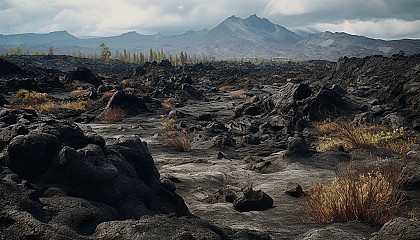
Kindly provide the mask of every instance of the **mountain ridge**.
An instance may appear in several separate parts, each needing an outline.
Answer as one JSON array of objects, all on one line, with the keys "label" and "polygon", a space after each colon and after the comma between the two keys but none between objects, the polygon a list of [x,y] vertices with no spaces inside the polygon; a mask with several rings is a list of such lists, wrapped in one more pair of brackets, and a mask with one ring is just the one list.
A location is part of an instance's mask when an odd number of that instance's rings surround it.
[{"label": "mountain ridge", "polygon": [[420,40],[409,39],[395,40],[385,40],[369,38],[364,36],[354,35],[342,32],[326,32],[303,34],[301,35],[288,29],[265,18],[261,18],[254,14],[245,19],[232,15],[210,30],[206,29],[195,31],[191,30],[180,34],[167,36],[159,34],[149,35],[140,34],[134,31],[127,32],[116,36],[91,38],[78,38],[72,35],[65,30],[41,34],[32,33],[20,34],[0,35],[0,52],[6,52],[13,47],[20,46],[26,50],[47,51],[49,46],[54,46],[56,53],[67,53],[76,52],[91,53],[100,51],[99,45],[102,41],[114,52],[126,49],[131,52],[143,52],[147,53],[150,48],[161,49],[175,53],[182,50],[191,53],[210,55],[220,58],[247,58],[252,57],[269,58],[276,57],[303,60],[315,59],[336,60],[341,56],[356,57],[363,57],[369,55],[391,55],[402,51],[409,55],[420,53]]}]

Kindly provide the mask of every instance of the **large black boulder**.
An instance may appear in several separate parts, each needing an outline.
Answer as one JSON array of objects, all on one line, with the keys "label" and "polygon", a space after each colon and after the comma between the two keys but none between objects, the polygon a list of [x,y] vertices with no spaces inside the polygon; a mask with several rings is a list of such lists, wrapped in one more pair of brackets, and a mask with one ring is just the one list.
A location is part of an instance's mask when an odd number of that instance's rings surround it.
[{"label": "large black boulder", "polygon": [[273,200],[269,195],[264,192],[260,190],[255,191],[251,189],[247,189],[243,197],[238,198],[234,200],[233,205],[236,210],[240,212],[256,211],[260,211],[268,209],[272,207],[273,205]]},{"label": "large black boulder", "polygon": [[12,74],[17,74],[22,73],[22,70],[16,65],[8,61],[1,58],[0,59],[0,77]]},{"label": "large black boulder", "polygon": [[127,93],[123,91],[118,91],[114,93],[114,94],[109,100],[104,110],[97,118],[99,120],[106,118],[106,116],[105,116],[110,109],[121,109],[126,115],[127,116],[134,116],[138,114],[149,112],[144,100],[132,94]]},{"label": "large black boulder", "polygon": [[83,236],[92,234],[101,222],[126,219],[138,219],[144,215],[165,214],[173,214],[177,216],[190,215],[182,198],[162,185],[158,171],[146,146],[137,136],[116,139],[111,145],[104,145],[104,140],[92,133],[86,133],[72,123],[61,121],[48,117],[38,117],[23,111],[1,109],[0,114],[1,136],[0,169],[0,231],[5,238],[10,239],[30,238],[35,239],[83,239]]},{"label": "large black boulder", "polygon": [[6,164],[10,169],[26,179],[31,179],[44,173],[52,160],[58,152],[60,147],[57,139],[54,135],[33,131],[26,135],[19,135],[13,138],[10,142],[7,149],[8,153],[8,160]]},{"label": "large black boulder", "polygon": [[384,224],[384,225],[380,230],[371,240],[378,240],[382,239],[395,240],[413,240],[420,239],[420,230],[419,232],[420,225],[420,221],[413,221],[407,218],[397,217]]},{"label": "large black boulder", "polygon": [[81,66],[82,67],[78,67],[74,70],[69,72],[65,77],[65,82],[70,83],[77,81],[84,83],[88,83],[93,85],[96,86],[102,85],[102,81],[93,74],[91,70],[85,67]]}]

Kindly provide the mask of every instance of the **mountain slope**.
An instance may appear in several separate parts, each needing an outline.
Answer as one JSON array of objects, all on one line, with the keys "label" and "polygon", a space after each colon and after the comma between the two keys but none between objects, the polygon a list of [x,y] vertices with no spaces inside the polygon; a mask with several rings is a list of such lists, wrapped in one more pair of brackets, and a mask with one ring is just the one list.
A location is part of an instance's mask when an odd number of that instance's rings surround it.
[{"label": "mountain slope", "polygon": [[265,18],[260,18],[254,14],[245,19],[242,19],[232,15],[211,30],[189,31],[181,34],[169,36],[163,36],[159,34],[151,35],[144,35],[133,32],[129,32],[116,36],[81,39],[77,38],[65,31],[54,32],[46,34],[28,34],[0,35],[0,52],[7,52],[12,47],[20,46],[24,49],[48,52],[48,46],[54,46],[56,52],[68,53],[80,51],[86,53],[100,52],[99,44],[103,42],[114,52],[125,49],[131,52],[140,52],[148,53],[150,47],[156,50],[163,48],[165,52],[177,53],[182,50],[191,53],[211,55],[220,58],[245,57],[277,57],[297,59],[314,59],[337,60],[340,56],[361,57],[378,54],[383,55],[391,55],[403,51],[408,54],[420,53],[420,40],[401,40],[387,41],[352,35],[345,33],[335,33],[329,32],[300,35],[272,22]]}]

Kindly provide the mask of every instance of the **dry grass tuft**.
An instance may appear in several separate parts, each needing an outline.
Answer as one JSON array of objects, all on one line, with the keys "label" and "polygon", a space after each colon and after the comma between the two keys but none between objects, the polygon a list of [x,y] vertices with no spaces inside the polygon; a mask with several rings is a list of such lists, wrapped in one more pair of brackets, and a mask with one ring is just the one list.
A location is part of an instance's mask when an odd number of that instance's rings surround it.
[{"label": "dry grass tuft", "polygon": [[85,90],[81,88],[79,88],[75,90],[69,93],[71,94],[68,94],[72,97],[78,98],[79,97],[80,97],[88,91],[89,90]]},{"label": "dry grass tuft", "polygon": [[191,138],[187,133],[180,131],[178,132],[172,132],[164,137],[164,141],[165,145],[169,145],[174,147],[179,151],[186,152],[191,151]]},{"label": "dry grass tuft", "polygon": [[125,79],[121,81],[122,86],[123,85],[127,85],[130,86],[135,84],[134,79]]},{"label": "dry grass tuft", "polygon": [[234,91],[229,94],[229,98],[234,99],[243,99],[247,98],[247,96],[243,90],[236,90],[238,91]]},{"label": "dry grass tuft", "polygon": [[78,110],[85,110],[89,108],[89,102],[84,100],[77,100],[79,101],[63,102],[61,103],[60,107],[65,109]]},{"label": "dry grass tuft", "polygon": [[401,205],[403,196],[398,189],[400,178],[396,171],[370,171],[372,172],[362,173],[357,177],[338,178],[332,182],[330,186],[322,184],[315,185],[307,192],[308,196],[303,199],[304,215],[303,220],[310,222],[322,222],[326,223],[335,222],[346,222],[355,220],[359,220],[376,225],[381,225],[390,220],[394,215],[397,208]]},{"label": "dry grass tuft", "polygon": [[179,103],[177,99],[175,98],[167,98],[169,99],[165,99],[161,105],[166,108],[173,108]]},{"label": "dry grass tuft", "polygon": [[179,123],[174,118],[170,118],[168,117],[161,123],[162,127],[159,130],[160,134],[162,134],[163,138],[164,144],[167,145],[175,147],[178,151],[187,152],[191,150],[191,141],[192,137],[185,130],[181,128]]},{"label": "dry grass tuft", "polygon": [[346,149],[353,149],[379,147],[392,150],[403,155],[406,155],[412,145],[420,141],[416,138],[409,137],[403,128],[395,129],[390,129],[385,126],[377,125],[369,125],[357,124],[343,120],[338,120],[334,122],[326,122],[315,124],[315,126],[324,136],[319,139],[319,144],[317,150],[321,152],[330,151],[336,151],[341,144]]},{"label": "dry grass tuft", "polygon": [[147,87],[151,87],[153,84],[153,82],[151,81],[146,81],[144,85]]},{"label": "dry grass tuft", "polygon": [[111,108],[107,108],[104,113],[103,113],[99,119],[99,122],[105,124],[110,124],[123,119],[127,116],[126,115],[127,111],[119,107],[109,107]]},{"label": "dry grass tuft", "polygon": [[80,110],[84,110],[88,109],[89,105],[88,101],[85,101],[80,99],[76,101],[68,102],[62,102],[60,103],[54,102],[47,98],[47,93],[42,93],[21,89],[16,93],[16,97],[20,98],[21,103],[12,104],[8,106],[15,109],[30,109],[34,110],[38,112],[53,112],[65,109]]},{"label": "dry grass tuft", "polygon": [[133,93],[135,90],[135,89],[130,87],[126,87],[125,89],[124,87],[124,91],[129,93]]},{"label": "dry grass tuft", "polygon": [[105,92],[103,95],[104,98],[110,98],[116,93],[114,92]]},{"label": "dry grass tuft", "polygon": [[29,91],[24,89],[19,89],[21,90],[17,91],[16,96],[18,98],[25,104],[30,105],[40,104],[44,103],[49,102],[49,100],[46,93],[41,93],[33,91]]},{"label": "dry grass tuft", "polygon": [[233,86],[225,85],[227,86],[223,86],[218,89],[221,91],[228,91],[234,88]]}]

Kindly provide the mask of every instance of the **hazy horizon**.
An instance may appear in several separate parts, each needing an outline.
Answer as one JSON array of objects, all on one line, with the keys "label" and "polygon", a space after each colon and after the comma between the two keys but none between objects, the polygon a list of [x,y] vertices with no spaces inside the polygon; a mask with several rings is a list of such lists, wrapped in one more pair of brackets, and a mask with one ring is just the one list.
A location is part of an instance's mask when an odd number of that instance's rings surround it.
[{"label": "hazy horizon", "polygon": [[64,30],[78,37],[96,36],[101,37],[114,36],[131,31],[135,31],[141,34],[150,34],[175,35],[191,30],[211,29],[230,16],[234,15],[241,18],[246,18],[253,14],[294,31],[307,29],[321,31],[342,32],[387,40],[407,38],[420,39],[420,2],[416,0],[346,0],[342,1],[326,0],[315,1],[309,0],[281,1],[275,0],[262,0],[258,1],[246,0],[233,0],[229,1],[217,0],[186,0],[180,1],[164,0],[160,1],[142,0],[137,1],[133,0],[108,1],[92,0],[88,2],[79,0],[41,0],[37,1],[27,0],[1,0],[0,5],[0,34],[43,33]]}]

